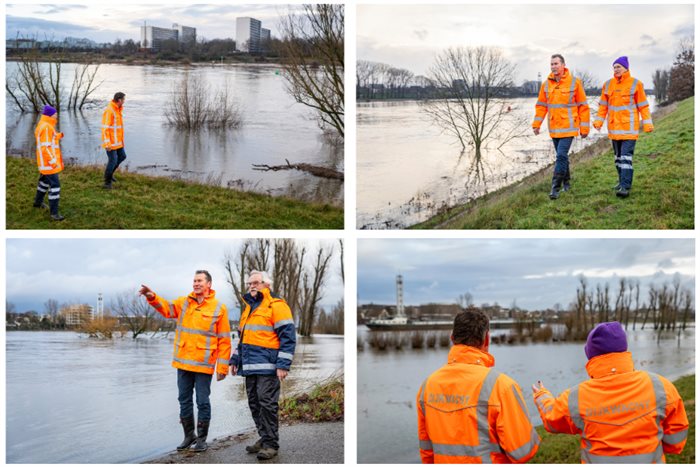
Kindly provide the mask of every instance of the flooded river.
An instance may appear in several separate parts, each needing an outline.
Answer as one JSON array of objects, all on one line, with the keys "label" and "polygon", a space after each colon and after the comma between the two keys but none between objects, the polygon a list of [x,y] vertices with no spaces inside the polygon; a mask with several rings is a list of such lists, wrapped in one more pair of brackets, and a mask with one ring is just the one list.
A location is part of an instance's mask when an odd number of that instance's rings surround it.
[{"label": "flooded river", "polygon": [[[456,139],[431,123],[417,101],[365,102],[357,103],[357,227],[368,229],[390,229],[403,228],[428,219],[441,208],[467,202],[516,182],[554,162],[555,152],[547,130],[535,137],[530,129],[536,98],[515,98],[512,104],[513,117],[524,120],[523,137],[512,140],[499,149],[496,141],[489,144],[490,148],[483,152],[481,161],[477,163],[470,148],[463,154]],[[575,138],[571,151],[575,152],[601,138],[606,138],[605,125],[600,133],[593,129],[588,139]],[[589,96],[592,114],[597,108],[598,96]],[[611,170],[615,170],[611,159]]]},{"label": "flooded river", "polygon": [[[343,205],[343,185],[341,181],[319,178],[307,173],[293,170],[261,172],[253,170],[252,164],[282,165],[302,162],[343,170],[343,145],[330,141],[319,128],[312,110],[296,102],[286,91],[280,66],[265,65],[195,66],[190,71],[192,78],[203,82],[214,92],[227,82],[242,113],[243,124],[240,128],[221,131],[183,131],[166,126],[165,113],[172,89],[186,71],[182,66],[132,66],[116,64],[102,64],[96,80],[103,82],[93,96],[100,101],[98,105],[78,113],[66,111],[59,113],[59,129],[66,134],[61,143],[64,156],[81,164],[105,164],[107,156],[101,146],[101,116],[105,106],[118,90],[126,93],[124,112],[125,142],[128,170],[145,174],[219,183],[226,186],[276,195],[287,195],[300,199]],[[33,155],[33,132],[37,117],[33,114],[20,114],[9,99],[6,111],[7,149],[9,154]],[[63,71],[68,88],[73,76],[74,64],[64,64]],[[7,76],[17,70],[17,62],[7,62]]]},{"label": "flooded river", "polygon": [[[147,338],[98,341],[82,338],[71,332],[8,332],[6,352],[6,463],[132,463],[142,461],[173,450],[182,439],[177,397],[176,370],[171,365],[173,335]],[[299,338],[292,370],[282,386],[282,396],[307,387],[329,377],[343,367],[343,338],[335,336],[315,336],[311,338]],[[211,387],[212,418],[209,439],[254,428],[247,403],[243,378],[230,376],[218,383],[214,377]]]},{"label": "flooded river", "polygon": [[[446,364],[449,349],[445,348],[414,350],[407,348],[401,350],[375,351],[365,345],[365,350],[358,353],[358,431],[357,435],[358,463],[419,463],[415,398],[420,385],[429,374]],[[491,345],[490,352],[494,355],[497,369],[513,378],[523,391],[533,423],[542,424],[532,400],[531,385],[540,379],[555,394],[589,378],[584,368],[587,361],[583,349],[584,343],[549,343],[543,344],[507,345]],[[679,346],[675,337],[669,336],[657,346],[655,333],[650,330],[632,332],[628,330],[629,349],[632,353],[636,369],[656,372],[672,380],[695,371],[695,329],[690,329],[682,332]],[[360,326],[357,334],[366,340],[369,332],[366,327]]]}]

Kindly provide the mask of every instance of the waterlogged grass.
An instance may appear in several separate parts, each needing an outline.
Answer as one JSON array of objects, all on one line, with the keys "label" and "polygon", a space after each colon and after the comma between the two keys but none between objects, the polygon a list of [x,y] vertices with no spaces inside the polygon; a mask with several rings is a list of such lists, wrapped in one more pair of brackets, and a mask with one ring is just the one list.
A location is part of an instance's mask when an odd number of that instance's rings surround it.
[{"label": "waterlogged grass", "polygon": [[554,201],[548,198],[551,182],[551,168],[527,178],[514,187],[507,187],[468,204],[457,206],[418,225],[413,228],[476,229],[694,229],[694,164],[694,100],[690,98],[681,102],[675,110],[655,120],[655,131],[650,134],[642,134],[637,142],[634,158],[634,179],[632,193],[628,199],[618,199],[611,188],[618,182],[613,153],[609,144],[604,152],[590,159],[578,161],[572,156],[572,190]]},{"label": "waterlogged grass", "polygon": [[[575,464],[580,463],[580,437],[576,435],[552,434],[545,431],[540,425],[537,430],[542,440],[536,456],[529,463],[545,464],[562,463],[570,463]],[[682,453],[677,455],[673,454],[666,456],[666,462],[678,464],[695,464],[695,374],[681,378],[673,382],[684,402],[690,425],[686,444]]]},{"label": "waterlogged grass", "polygon": [[284,398],[280,402],[280,419],[285,422],[320,422],[341,421],[344,417],[344,386],[342,376],[336,376],[315,386],[310,392]]},{"label": "waterlogged grass", "polygon": [[60,174],[61,188],[60,212],[67,218],[61,222],[51,221],[47,211],[32,207],[39,174],[34,159],[6,157],[6,216],[8,229],[343,229],[343,209],[329,205],[315,204],[285,198],[232,190],[224,188],[128,173],[115,174],[119,181],[111,191],[102,189],[103,168],[70,166]]}]

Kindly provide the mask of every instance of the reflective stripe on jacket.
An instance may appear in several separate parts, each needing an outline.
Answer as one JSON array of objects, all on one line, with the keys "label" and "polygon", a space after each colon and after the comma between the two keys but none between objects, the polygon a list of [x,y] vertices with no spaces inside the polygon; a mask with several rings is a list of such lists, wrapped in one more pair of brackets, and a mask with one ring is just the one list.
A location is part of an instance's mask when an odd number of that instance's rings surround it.
[{"label": "reflective stripe on jacket", "polygon": [[290,370],[294,354],[296,342],[296,334],[293,316],[289,307],[283,299],[271,294],[270,290],[266,288],[258,293],[262,296],[260,301],[256,302],[250,294],[246,294],[243,298],[245,305],[240,318],[239,331],[240,341],[237,349],[231,357],[231,365],[237,366],[239,375],[244,376],[256,374],[265,375],[275,375],[278,369]]},{"label": "reflective stripe on jacket", "polygon": [[103,113],[102,120],[102,147],[108,150],[112,150],[122,148],[124,147],[124,136],[123,125],[122,110],[114,101],[110,101]]},{"label": "reflective stripe on jacket", "polygon": [[60,140],[64,135],[61,133],[57,133],[55,129],[57,118],[43,115],[40,120],[35,129],[35,136],[37,164],[40,173],[46,175],[55,174],[61,172],[64,168],[60,145]]},{"label": "reflective stripe on jacket", "polygon": [[587,135],[590,130],[590,112],[584,88],[580,80],[572,76],[566,67],[558,83],[552,73],[541,86],[536,107],[536,114],[532,124],[533,128],[539,129],[546,115],[549,114],[548,123],[550,138],[574,137],[580,135]]},{"label": "reflective stripe on jacket", "polygon": [[635,463],[644,464],[665,462],[664,453],[680,453],[685,445],[689,425],[684,406],[676,388],[666,379],[656,374],[634,370],[631,352],[619,352],[601,355],[590,360],[586,367],[591,379],[564,391],[556,400],[547,389],[542,389],[535,393],[534,398],[546,430],[553,433],[581,434],[581,463]]},{"label": "reflective stripe on jacket", "polygon": [[421,459],[423,463],[524,463],[533,457],[537,451],[540,439],[533,427],[519,386],[509,377],[491,368],[494,364],[494,357],[474,347],[456,344],[449,352],[448,363],[428,377],[417,394],[418,434]]},{"label": "reflective stripe on jacket", "polygon": [[213,374],[215,368],[218,373],[227,374],[231,349],[230,326],[226,306],[215,298],[215,290],[210,290],[209,296],[199,304],[194,293],[184,297],[180,297],[170,302],[157,295],[153,300],[148,300],[149,304],[164,317],[178,319],[174,342],[174,354],[172,366],[176,368],[200,373]]},{"label": "reflective stripe on jacket", "polygon": [[643,132],[653,132],[653,122],[651,116],[649,104],[645,93],[643,83],[632,77],[628,70],[619,79],[614,77],[606,82],[603,86],[597,114],[594,120],[594,127],[600,129],[607,116],[608,134],[611,140],[638,140],[640,125],[640,112]]}]

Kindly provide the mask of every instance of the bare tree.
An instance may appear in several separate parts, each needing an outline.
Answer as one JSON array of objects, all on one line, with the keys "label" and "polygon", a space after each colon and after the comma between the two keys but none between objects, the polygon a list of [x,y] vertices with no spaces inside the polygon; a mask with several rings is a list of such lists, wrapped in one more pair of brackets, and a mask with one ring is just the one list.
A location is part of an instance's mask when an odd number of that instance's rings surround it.
[{"label": "bare tree", "polygon": [[345,283],[344,266],[344,241],[341,237],[341,239],[339,239],[340,255],[339,260],[340,258],[340,272],[343,283]]},{"label": "bare tree", "polygon": [[471,293],[470,292],[466,292],[464,293],[459,295],[457,298],[456,302],[464,309],[468,308],[474,304],[473,297]]},{"label": "bare tree", "polygon": [[668,99],[668,91],[670,79],[670,74],[668,70],[656,69],[652,77],[652,80],[654,88],[654,93],[656,98],[656,102],[660,104],[664,102]]},{"label": "bare tree", "polygon": [[303,303],[301,313],[299,328],[299,333],[303,336],[310,336],[311,334],[316,312],[318,308],[318,304],[323,297],[323,293],[322,288],[325,282],[329,263],[333,254],[333,248],[325,249],[321,245],[317,252],[316,259],[312,267],[312,271],[304,273],[303,282]]},{"label": "bare tree", "polygon": [[585,91],[591,91],[595,90],[599,92],[601,87],[600,82],[591,72],[587,70],[582,69],[580,70],[572,70],[572,76],[579,79]]},{"label": "bare tree", "polygon": [[300,15],[294,10],[281,20],[280,30],[282,37],[282,53],[285,60],[283,65],[285,72],[284,76],[288,84],[288,90],[297,102],[316,110],[322,126],[334,128],[340,135],[344,137],[344,4],[313,4],[302,6]]},{"label": "bare tree", "polygon": [[44,309],[46,314],[50,317],[52,322],[55,322],[58,315],[60,305],[59,304],[58,300],[54,299],[48,299],[44,304]]},{"label": "bare tree", "polygon": [[428,76],[440,90],[441,98],[423,100],[422,105],[424,110],[440,128],[456,137],[464,151],[469,144],[474,147],[476,158],[481,160],[481,151],[491,139],[498,141],[500,147],[512,139],[523,135],[528,126],[509,111],[509,106],[504,97],[505,91],[513,85],[515,67],[503,55],[500,49],[481,46],[450,48],[437,55]]},{"label": "bare tree", "polygon": [[149,330],[156,312],[146,301],[135,295],[130,291],[125,291],[118,295],[112,300],[110,308],[120,321],[132,334],[132,338],[135,339],[141,334]]},{"label": "bare tree", "polygon": [[671,102],[678,101],[694,95],[694,36],[690,36],[682,39],[679,43],[678,52],[672,68],[670,72],[668,96]]},{"label": "bare tree", "polygon": [[174,83],[167,106],[166,119],[168,124],[181,129],[196,130],[205,127],[211,129],[218,129],[237,128],[242,124],[242,114],[239,108],[233,100],[233,95],[227,82],[217,91],[211,89],[210,85],[199,77],[190,77],[190,71],[186,71],[179,82]]}]

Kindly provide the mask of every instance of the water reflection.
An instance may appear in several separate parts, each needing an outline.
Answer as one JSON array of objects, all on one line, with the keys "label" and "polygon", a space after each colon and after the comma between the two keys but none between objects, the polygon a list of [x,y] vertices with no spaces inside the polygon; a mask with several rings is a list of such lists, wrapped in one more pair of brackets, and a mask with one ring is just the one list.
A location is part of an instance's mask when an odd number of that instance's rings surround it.
[{"label": "water reflection", "polygon": [[[284,165],[286,159],[293,163],[308,163],[343,171],[343,144],[332,144],[318,127],[313,111],[295,101],[288,95],[278,65],[243,65],[175,67],[102,64],[96,79],[104,81],[94,96],[100,102],[79,112],[60,111],[58,128],[66,134],[62,143],[63,154],[81,164],[106,164],[106,156],[101,146],[101,112],[116,90],[124,91],[128,97],[124,109],[125,129],[126,169],[151,175],[187,179],[203,182],[220,181],[220,185],[341,205],[344,191],[342,181],[324,179],[299,171],[258,172],[253,170],[252,164]],[[195,79],[204,80],[211,89],[218,89],[228,83],[242,112],[243,122],[241,128],[233,130],[186,132],[164,125],[169,94],[186,70]],[[12,106],[6,106],[7,154],[34,157],[33,129],[39,117],[29,114],[21,114]],[[75,64],[64,64],[64,72],[71,77]],[[17,68],[17,63],[8,62],[8,74]]]},{"label": "water reflection", "polygon": [[[173,335],[133,340],[129,338],[107,341],[97,341],[81,338],[70,332],[9,332],[6,339],[7,463],[113,463],[138,462],[170,451],[181,441],[175,371],[170,365],[172,355]],[[283,396],[308,387],[327,378],[343,366],[343,338],[335,336],[316,336],[313,340],[299,339],[293,367],[282,387]],[[248,407],[243,378],[229,376],[223,382],[213,381],[211,399],[213,411],[210,439],[254,428]]]}]

